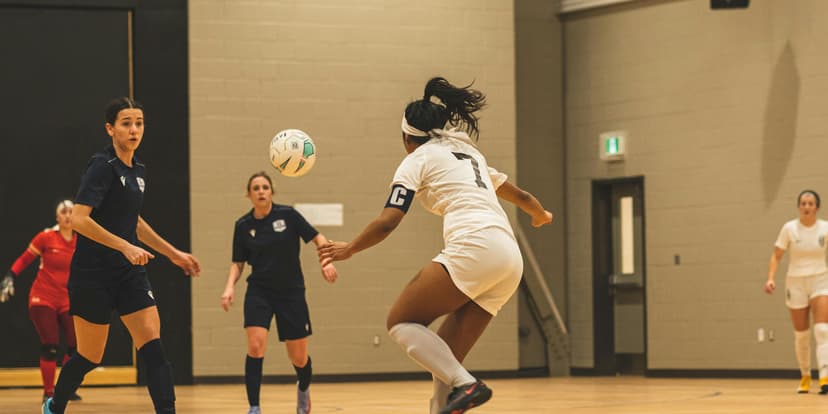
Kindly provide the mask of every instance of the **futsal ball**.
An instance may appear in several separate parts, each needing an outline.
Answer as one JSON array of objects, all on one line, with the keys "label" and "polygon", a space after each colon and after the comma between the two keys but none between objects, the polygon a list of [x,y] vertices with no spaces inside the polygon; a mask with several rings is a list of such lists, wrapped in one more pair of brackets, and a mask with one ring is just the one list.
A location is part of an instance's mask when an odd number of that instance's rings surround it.
[{"label": "futsal ball", "polygon": [[310,171],[316,160],[316,148],[312,139],[303,131],[296,129],[287,129],[277,133],[271,140],[269,152],[272,165],[283,175],[289,177],[298,177],[303,175]]}]

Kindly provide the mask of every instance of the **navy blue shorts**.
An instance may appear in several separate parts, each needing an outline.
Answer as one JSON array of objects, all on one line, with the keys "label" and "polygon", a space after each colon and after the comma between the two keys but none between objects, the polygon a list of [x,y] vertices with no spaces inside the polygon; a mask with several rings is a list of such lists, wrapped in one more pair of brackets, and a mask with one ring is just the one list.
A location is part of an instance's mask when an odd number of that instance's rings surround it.
[{"label": "navy blue shorts", "polygon": [[273,292],[252,285],[248,285],[244,303],[244,327],[258,326],[269,330],[271,321],[275,315],[278,335],[280,341],[301,339],[312,335],[312,330],[308,307],[305,296],[305,289],[293,289],[289,291]]},{"label": "navy blue shorts", "polygon": [[84,283],[80,285],[69,284],[70,314],[80,317],[89,322],[97,324],[109,324],[112,311],[115,310],[122,316],[156,305],[151,286],[147,277],[146,271],[142,268],[134,268],[116,284],[111,285]]}]

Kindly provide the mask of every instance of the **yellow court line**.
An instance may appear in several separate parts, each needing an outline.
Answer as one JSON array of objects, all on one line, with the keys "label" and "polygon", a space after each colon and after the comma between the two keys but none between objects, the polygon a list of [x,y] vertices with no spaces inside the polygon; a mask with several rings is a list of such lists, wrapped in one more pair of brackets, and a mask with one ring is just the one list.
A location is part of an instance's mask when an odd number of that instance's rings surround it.
[{"label": "yellow court line", "polygon": [[[137,372],[135,367],[129,366],[125,366],[117,367],[98,367],[85,376],[83,385],[112,385],[137,384]],[[6,368],[0,370],[0,387],[31,386],[42,386],[42,381],[39,368]],[[55,379],[61,370],[58,367]]]}]

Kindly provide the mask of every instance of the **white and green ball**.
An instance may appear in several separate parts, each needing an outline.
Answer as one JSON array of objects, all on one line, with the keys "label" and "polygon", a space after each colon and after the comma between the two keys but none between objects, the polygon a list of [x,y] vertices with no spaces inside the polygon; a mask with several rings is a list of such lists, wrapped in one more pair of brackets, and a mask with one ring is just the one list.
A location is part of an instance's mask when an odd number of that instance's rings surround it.
[{"label": "white and green ball", "polygon": [[317,156],[316,146],[307,133],[297,129],[287,129],[277,133],[272,139],[270,145],[270,160],[273,166],[283,175],[289,177],[298,177],[304,175],[310,171],[315,163]]}]

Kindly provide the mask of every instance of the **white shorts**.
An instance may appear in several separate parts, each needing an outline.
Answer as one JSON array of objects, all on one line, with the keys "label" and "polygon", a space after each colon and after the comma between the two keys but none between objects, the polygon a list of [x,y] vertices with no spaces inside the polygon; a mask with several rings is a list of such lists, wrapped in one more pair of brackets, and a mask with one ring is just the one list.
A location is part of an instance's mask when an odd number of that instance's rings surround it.
[{"label": "white shorts", "polygon": [[457,288],[494,317],[519,286],[523,270],[523,260],[517,242],[506,230],[496,227],[489,227],[473,233],[466,234],[456,240],[449,241],[443,250],[433,261],[444,265]]},{"label": "white shorts", "polygon": [[802,309],[808,307],[810,300],[818,296],[828,296],[828,272],[822,274],[807,276],[788,276],[785,283],[786,293],[786,304],[789,309]]}]

